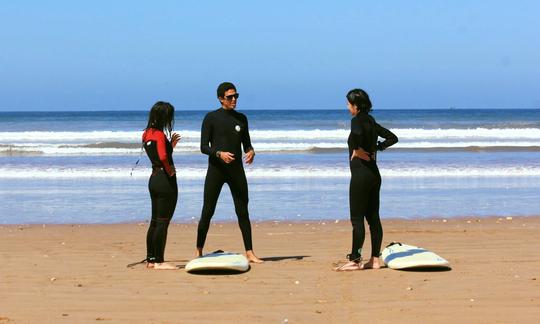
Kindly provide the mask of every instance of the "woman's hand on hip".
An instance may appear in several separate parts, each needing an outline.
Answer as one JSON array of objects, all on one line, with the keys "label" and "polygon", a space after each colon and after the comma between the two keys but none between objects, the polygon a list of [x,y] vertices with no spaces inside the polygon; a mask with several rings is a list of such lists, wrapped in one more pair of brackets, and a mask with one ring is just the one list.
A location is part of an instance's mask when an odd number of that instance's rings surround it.
[{"label": "woman's hand on hip", "polygon": [[369,154],[361,148],[353,150],[353,152],[350,159],[351,161],[355,158],[359,158],[365,161],[370,161],[371,159]]}]

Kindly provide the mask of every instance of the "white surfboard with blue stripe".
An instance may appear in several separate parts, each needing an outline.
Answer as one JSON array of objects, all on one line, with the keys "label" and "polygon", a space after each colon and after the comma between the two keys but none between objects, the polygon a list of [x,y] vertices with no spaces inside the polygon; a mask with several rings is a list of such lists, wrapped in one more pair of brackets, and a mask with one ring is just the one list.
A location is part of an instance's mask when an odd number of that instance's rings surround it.
[{"label": "white surfboard with blue stripe", "polygon": [[217,251],[192,260],[185,266],[186,271],[191,273],[206,271],[233,271],[244,272],[249,269],[249,262],[245,256],[241,254],[229,252]]},{"label": "white surfboard with blue stripe", "polygon": [[449,268],[450,262],[433,252],[426,249],[415,246],[394,242],[393,242],[382,251],[381,256],[386,266],[392,269],[401,269],[424,268]]}]

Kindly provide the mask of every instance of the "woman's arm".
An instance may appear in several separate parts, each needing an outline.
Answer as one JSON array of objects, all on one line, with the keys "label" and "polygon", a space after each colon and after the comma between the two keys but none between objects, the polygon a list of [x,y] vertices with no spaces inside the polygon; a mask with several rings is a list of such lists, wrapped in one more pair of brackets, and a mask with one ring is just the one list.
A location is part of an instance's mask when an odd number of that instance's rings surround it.
[{"label": "woman's arm", "polygon": [[157,132],[156,137],[157,152],[159,159],[161,162],[164,169],[168,175],[172,177],[175,173],[174,167],[169,162],[167,153],[166,144],[167,139],[164,133],[162,132]]},{"label": "woman's arm", "polygon": [[385,128],[377,123],[375,123],[377,135],[385,139],[383,142],[378,142],[377,147],[377,149],[381,151],[397,143],[398,141],[398,137],[393,133],[389,130]]}]

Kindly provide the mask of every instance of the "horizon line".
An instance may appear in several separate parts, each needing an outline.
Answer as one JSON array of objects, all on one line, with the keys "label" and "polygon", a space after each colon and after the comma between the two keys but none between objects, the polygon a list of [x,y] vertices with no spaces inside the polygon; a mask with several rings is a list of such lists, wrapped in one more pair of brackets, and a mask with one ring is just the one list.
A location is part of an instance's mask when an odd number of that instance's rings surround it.
[{"label": "horizon line", "polygon": [[[77,110],[56,110],[58,109],[50,110],[45,109],[35,110],[0,110],[0,113],[26,113],[49,112],[63,112],[67,113],[72,112],[147,112],[149,109],[99,109],[91,110],[87,109]],[[465,108],[461,107],[447,107],[443,108],[380,108],[372,109],[372,111],[383,110],[391,111],[392,110],[539,110],[540,108],[535,108],[531,107],[527,108],[518,107],[510,108],[481,108],[469,107]],[[238,111],[303,111],[313,110],[326,111],[332,111],[347,110],[344,108],[253,108],[249,108],[245,109],[238,109]],[[194,112],[201,111],[211,111],[220,108],[209,108],[211,109],[197,108],[183,109],[175,108],[176,111]]]}]

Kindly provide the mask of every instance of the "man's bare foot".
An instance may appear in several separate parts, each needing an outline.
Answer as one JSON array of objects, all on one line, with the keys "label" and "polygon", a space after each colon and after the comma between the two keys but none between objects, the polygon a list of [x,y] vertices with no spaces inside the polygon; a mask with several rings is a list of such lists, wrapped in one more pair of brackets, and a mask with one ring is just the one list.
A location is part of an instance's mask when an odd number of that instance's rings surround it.
[{"label": "man's bare foot", "polygon": [[178,269],[178,267],[174,265],[164,262],[162,263],[155,263],[154,265],[154,269],[157,270],[174,270]]},{"label": "man's bare foot", "polygon": [[196,252],[196,256],[199,257],[203,256],[203,250],[202,248],[198,248],[197,246]]},{"label": "man's bare foot", "polygon": [[379,269],[381,268],[378,257],[371,257],[369,261],[365,263],[360,266],[360,269]]},{"label": "man's bare foot", "polygon": [[146,264],[146,268],[154,268],[154,265],[156,264],[148,262]]},{"label": "man's bare foot", "polygon": [[334,271],[342,271],[340,272],[351,271],[359,270],[361,269],[359,264],[355,262],[351,261],[350,261],[345,264],[341,266],[334,268]]},{"label": "man's bare foot", "polygon": [[249,262],[252,263],[264,263],[264,261],[257,257],[252,250],[248,250],[250,251],[246,251],[246,256]]}]

